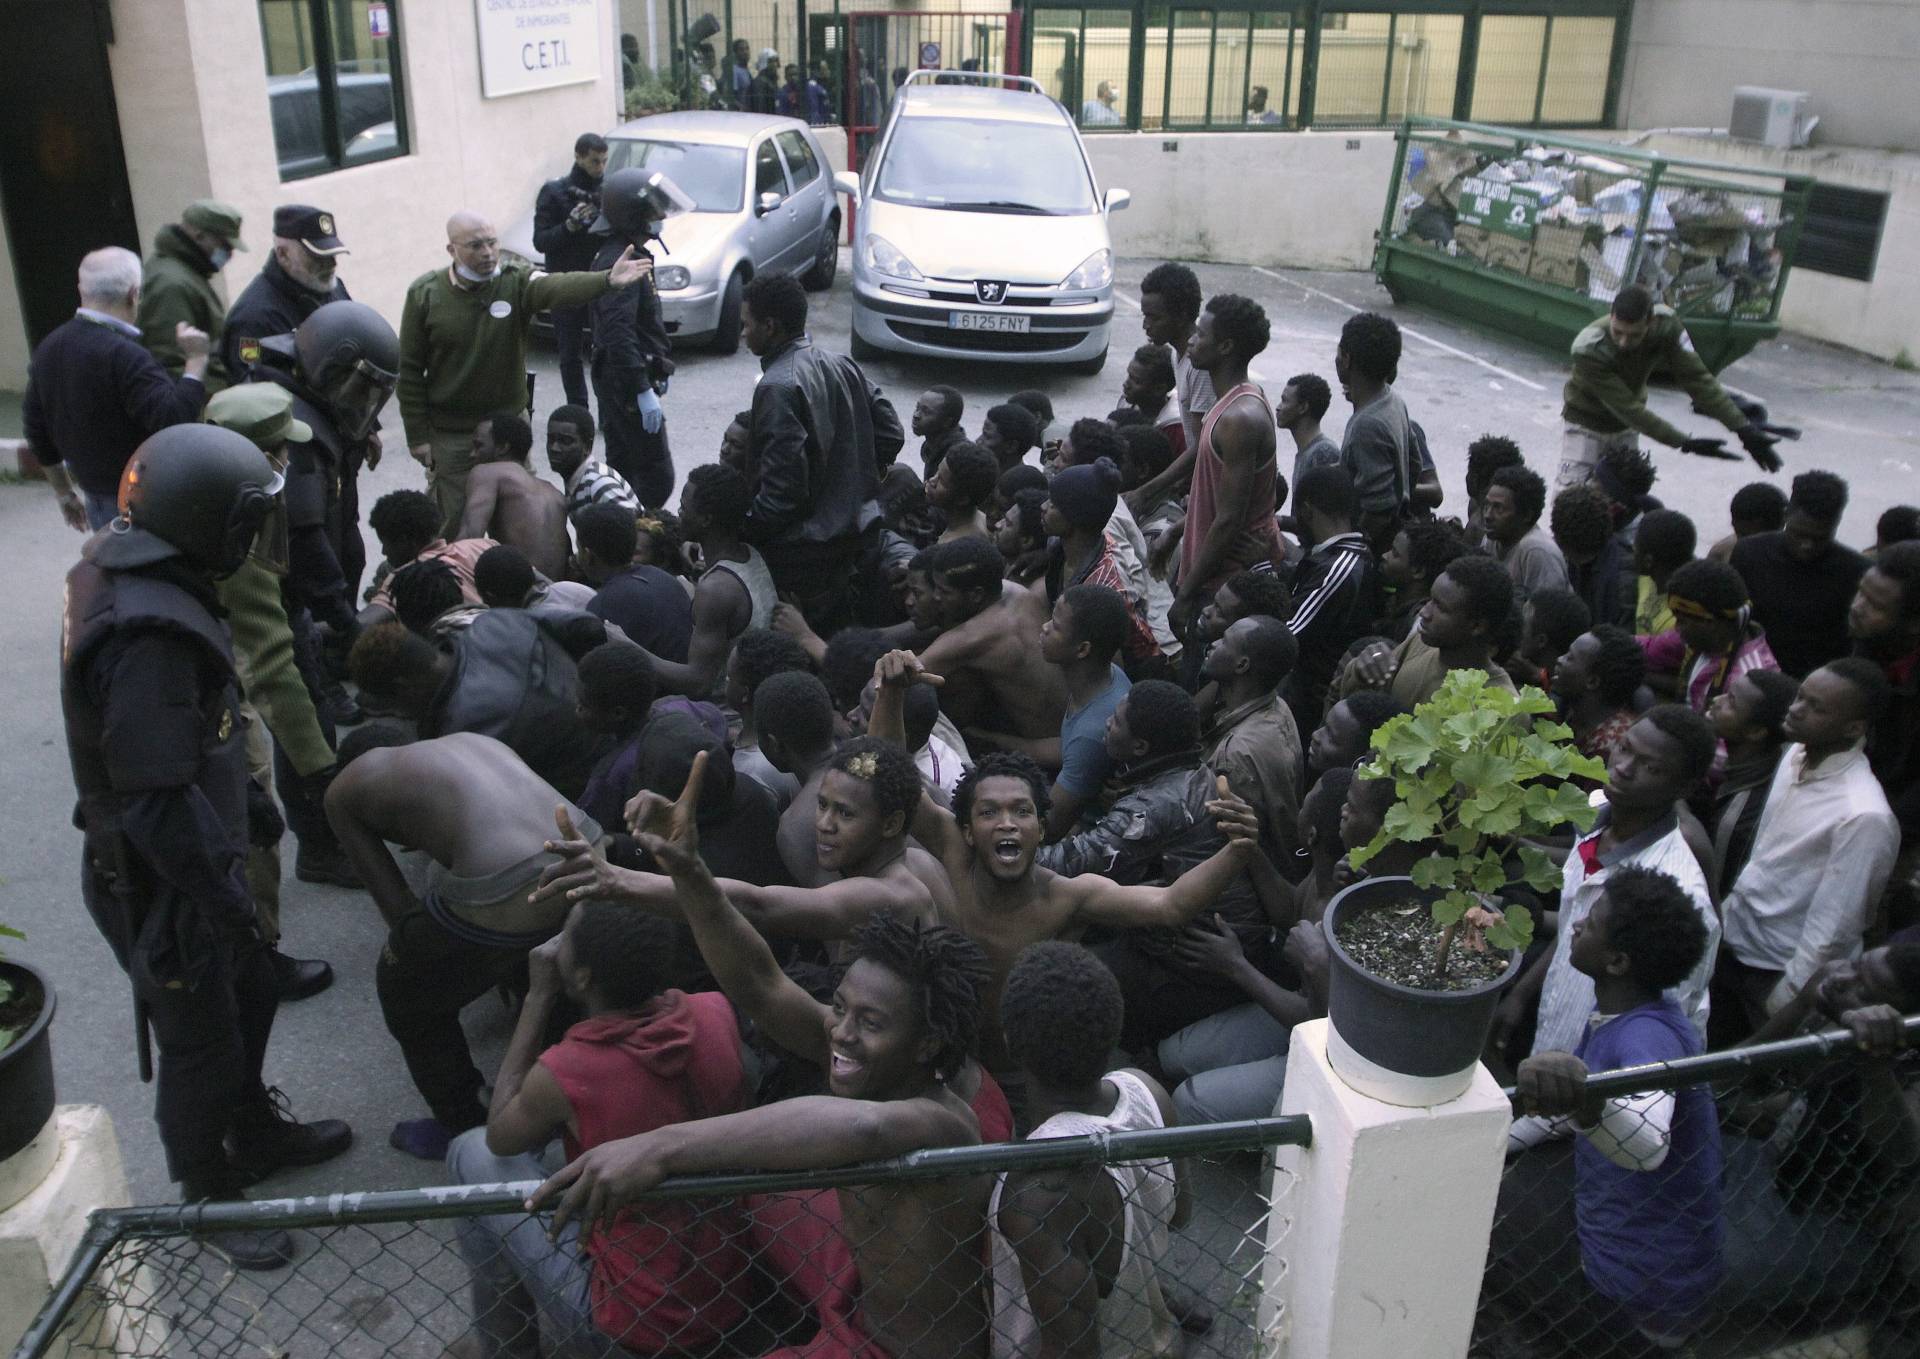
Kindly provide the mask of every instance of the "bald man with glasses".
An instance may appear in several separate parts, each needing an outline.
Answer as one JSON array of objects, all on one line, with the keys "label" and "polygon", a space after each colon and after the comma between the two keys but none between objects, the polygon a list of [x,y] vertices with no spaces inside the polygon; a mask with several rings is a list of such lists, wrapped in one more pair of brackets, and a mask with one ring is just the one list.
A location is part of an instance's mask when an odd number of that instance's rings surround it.
[{"label": "bald man with glasses", "polygon": [[474,428],[486,417],[529,409],[531,403],[526,367],[531,317],[545,309],[583,305],[610,288],[627,288],[648,274],[652,262],[628,249],[608,270],[547,275],[519,262],[504,264],[497,231],[482,214],[462,210],[447,223],[449,265],[419,276],[407,290],[400,329],[400,375],[397,390],[406,440],[415,459],[428,471],[429,489],[442,513],[445,532],[456,529],[464,507]]}]

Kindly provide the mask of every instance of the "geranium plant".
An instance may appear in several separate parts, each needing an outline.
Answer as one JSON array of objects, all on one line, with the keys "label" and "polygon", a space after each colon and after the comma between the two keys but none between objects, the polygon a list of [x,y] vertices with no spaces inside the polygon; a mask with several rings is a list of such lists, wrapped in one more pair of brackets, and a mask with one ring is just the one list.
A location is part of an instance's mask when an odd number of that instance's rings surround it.
[{"label": "geranium plant", "polygon": [[1418,888],[1445,890],[1431,910],[1440,932],[1433,954],[1433,974],[1443,978],[1456,941],[1475,951],[1523,949],[1532,941],[1533,917],[1525,907],[1495,905],[1495,893],[1518,881],[1543,892],[1558,889],[1561,869],[1531,841],[1548,837],[1567,824],[1589,830],[1598,814],[1573,776],[1604,780],[1606,765],[1577,751],[1570,727],[1551,719],[1556,704],[1538,688],[1527,687],[1516,693],[1491,685],[1486,671],[1454,670],[1431,699],[1379,727],[1372,737],[1373,759],[1356,773],[1360,779],[1394,779],[1397,799],[1372,842],[1349,853],[1350,864],[1359,868],[1392,843],[1440,842],[1441,849],[1416,863],[1409,874]]}]

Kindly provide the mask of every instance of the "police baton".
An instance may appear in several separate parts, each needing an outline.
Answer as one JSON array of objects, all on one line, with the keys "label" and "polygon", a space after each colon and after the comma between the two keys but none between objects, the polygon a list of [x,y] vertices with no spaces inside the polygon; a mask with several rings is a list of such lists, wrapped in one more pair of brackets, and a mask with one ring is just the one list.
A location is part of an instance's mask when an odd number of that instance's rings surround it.
[{"label": "police baton", "polygon": [[134,1002],[134,1014],[136,1046],[139,1079],[143,1084],[152,1082],[154,1078],[150,1029],[150,1009],[146,1001],[140,997],[135,987]]}]

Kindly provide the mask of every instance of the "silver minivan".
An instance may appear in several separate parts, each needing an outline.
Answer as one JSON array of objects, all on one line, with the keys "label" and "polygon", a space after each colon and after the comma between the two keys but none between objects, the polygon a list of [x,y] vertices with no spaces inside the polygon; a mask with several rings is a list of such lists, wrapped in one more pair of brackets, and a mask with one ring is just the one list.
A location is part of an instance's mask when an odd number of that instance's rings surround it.
[{"label": "silver minivan", "polygon": [[[812,128],[793,118],[732,112],[692,111],[655,115],[626,122],[606,134],[610,150],[608,171],[635,167],[665,172],[694,202],[693,210],[670,218],[663,226],[655,273],[665,324],[677,340],[704,336],[718,353],[734,353],[739,344],[741,293],[747,279],[761,272],[796,275],[809,290],[824,290],[832,285],[837,271],[840,217],[827,158]],[[542,257],[532,243],[533,220],[531,212],[507,230],[502,243],[508,254],[538,266]]]},{"label": "silver minivan", "polygon": [[1113,306],[1113,259],[1107,216],[1131,202],[1126,189],[1100,190],[1076,126],[1068,112],[1029,77],[917,70],[899,91],[887,126],[859,176],[842,172],[834,181],[854,207],[852,352],[857,359],[890,352],[936,358],[1072,365],[1081,372],[1098,372],[1106,357]]}]

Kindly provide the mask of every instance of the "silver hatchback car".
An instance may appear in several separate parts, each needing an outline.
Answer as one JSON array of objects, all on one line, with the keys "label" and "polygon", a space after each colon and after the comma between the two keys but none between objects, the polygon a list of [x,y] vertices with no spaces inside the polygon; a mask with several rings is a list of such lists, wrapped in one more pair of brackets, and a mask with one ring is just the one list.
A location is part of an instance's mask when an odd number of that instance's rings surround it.
[{"label": "silver hatchback car", "polygon": [[[609,171],[632,167],[663,172],[694,201],[694,209],[665,221],[654,276],[668,330],[676,339],[706,337],[718,353],[734,353],[739,345],[742,289],[748,279],[764,271],[798,276],[809,291],[830,288],[836,275],[841,216],[826,156],[808,124],[792,118],[733,112],[695,111],[655,115],[626,122],[609,132]],[[534,246],[531,212],[504,233],[503,252],[539,267],[542,255]]]},{"label": "silver hatchback car", "polygon": [[1067,111],[1030,78],[918,70],[901,89],[886,129],[859,177],[841,173],[835,184],[856,206],[853,250],[853,355],[865,359],[883,350],[935,358],[1072,365],[1082,372],[1098,372],[1106,357],[1113,306],[1113,260],[1107,216],[1131,202],[1126,189],[1099,190],[1078,131]]}]

